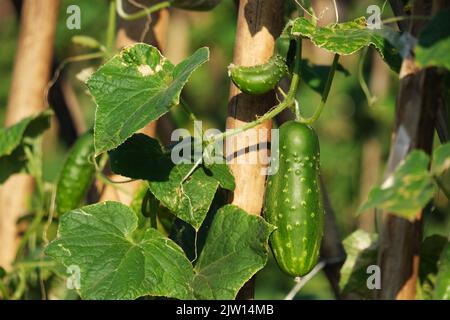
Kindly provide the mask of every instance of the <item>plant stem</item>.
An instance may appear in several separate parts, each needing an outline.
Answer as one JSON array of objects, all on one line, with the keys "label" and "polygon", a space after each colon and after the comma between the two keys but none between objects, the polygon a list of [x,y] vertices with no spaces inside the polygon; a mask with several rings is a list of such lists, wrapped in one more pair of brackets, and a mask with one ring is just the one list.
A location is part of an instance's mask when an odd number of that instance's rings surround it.
[{"label": "plant stem", "polygon": [[429,16],[425,16],[417,15],[415,16],[401,16],[388,18],[381,21],[384,24],[394,23],[395,22],[407,20],[430,20],[433,18]]},{"label": "plant stem", "polygon": [[106,47],[109,54],[113,54],[112,53],[114,49],[114,44],[116,29],[116,0],[111,0],[110,3],[109,10],[109,14],[107,32]]},{"label": "plant stem", "polygon": [[190,119],[194,124],[194,129],[198,135],[200,135],[201,139],[203,136],[203,132],[202,128],[198,126],[198,120],[191,108],[190,108],[188,103],[182,98],[180,100],[180,104],[184,111],[186,112]]},{"label": "plant stem", "polygon": [[2,299],[3,300],[8,300],[9,298],[9,293],[7,288],[3,282],[4,281],[0,280],[0,296]]},{"label": "plant stem", "polygon": [[34,177],[39,201],[38,210],[29,227],[23,236],[20,240],[16,254],[16,260],[22,256],[23,252],[28,240],[34,235],[35,230],[36,230],[45,214],[45,190],[44,183],[42,177],[42,140],[41,138],[34,142],[34,152],[28,147],[25,148],[25,153],[27,156],[29,163],[29,170],[32,176]]},{"label": "plant stem", "polygon": [[363,91],[366,97],[369,106],[372,106],[375,102],[377,100],[375,96],[372,95],[368,86],[364,78],[363,70],[364,68],[364,61],[368,51],[368,50],[367,46],[362,53],[360,59],[358,67],[358,78],[361,88]]},{"label": "plant stem", "polygon": [[296,99],[295,103],[295,107],[294,108],[296,121],[300,121],[301,117],[300,107],[298,102]]},{"label": "plant stem", "polygon": [[317,120],[320,116],[323,110],[327,100],[331,87],[331,85],[333,81],[335,72],[338,64],[339,56],[340,55],[336,54],[335,53],[333,61],[325,86],[320,103],[314,114],[311,117],[307,118],[301,118],[300,123],[311,124]]},{"label": "plant stem", "polygon": [[210,139],[210,143],[213,143],[217,141],[246,131],[256,126],[261,124],[266,121],[273,118],[287,108],[294,104],[297,91],[300,80],[301,58],[301,39],[299,38],[297,42],[296,51],[296,57],[294,69],[289,90],[284,100],[266,113],[254,121],[250,122],[245,125],[241,127],[218,134],[214,136]]},{"label": "plant stem", "polygon": [[19,243],[16,255],[16,261],[22,256],[24,248],[25,248],[27,242],[30,237],[35,231],[36,230],[45,214],[45,210],[44,209],[40,209],[36,214],[30,225],[28,229],[21,239]]},{"label": "plant stem", "polygon": [[129,14],[124,11],[123,6],[122,0],[117,0],[117,12],[120,17],[125,20],[136,20],[145,17],[150,14],[160,10],[171,6],[171,1],[164,1],[156,4],[150,7],[148,7],[142,10],[132,14]]},{"label": "plant stem", "polygon": [[26,274],[24,269],[22,267],[19,271],[19,283],[12,297],[10,298],[13,300],[19,300],[23,295],[25,291],[26,287]]},{"label": "plant stem", "polygon": [[23,262],[15,263],[13,267],[16,269],[25,269],[44,268],[50,268],[55,267],[57,266],[56,262],[52,261],[32,261],[28,262]]},{"label": "plant stem", "polygon": [[296,279],[296,284],[287,295],[284,299],[285,300],[292,300],[295,296],[308,281],[312,279],[315,275],[325,267],[326,263],[325,261],[320,261],[306,276],[300,279],[300,277]]},{"label": "plant stem", "polygon": [[102,51],[97,51],[97,52],[79,55],[74,56],[66,58],[59,64],[54,73],[52,78],[47,85],[46,89],[45,90],[45,100],[48,101],[48,95],[49,91],[51,88],[56,82],[59,77],[60,74],[63,69],[68,63],[84,61],[96,59],[103,58],[108,54]]},{"label": "plant stem", "polygon": [[126,194],[131,196],[132,195],[131,192],[120,186],[117,184],[128,183],[133,181],[137,179],[131,179],[123,181],[112,181],[112,180],[107,178],[102,172],[97,172],[96,177],[98,179],[105,184],[111,186],[117,190],[118,190]]}]

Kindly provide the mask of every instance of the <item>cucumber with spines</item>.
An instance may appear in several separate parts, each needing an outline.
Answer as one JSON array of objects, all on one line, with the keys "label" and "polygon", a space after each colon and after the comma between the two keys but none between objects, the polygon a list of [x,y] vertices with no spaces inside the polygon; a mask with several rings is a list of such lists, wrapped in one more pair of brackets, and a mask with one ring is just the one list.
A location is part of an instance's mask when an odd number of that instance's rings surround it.
[{"label": "cucumber with spines", "polygon": [[310,126],[294,121],[290,121],[283,124],[279,129],[279,151],[273,155],[272,161],[276,161],[278,168],[275,174],[269,176],[265,195],[264,214],[267,221],[277,227],[270,237],[270,245],[279,266],[284,272],[293,277],[303,276],[311,271],[318,259],[324,224],[324,212],[320,190],[319,177],[320,155],[318,136]]},{"label": "cucumber with spines", "polygon": [[56,211],[60,214],[67,212],[76,208],[80,205],[92,182],[95,174],[95,166],[93,161],[94,147],[93,134],[91,130],[78,138],[74,145],[71,149],[60,173],[57,183],[55,205],[56,203]]}]

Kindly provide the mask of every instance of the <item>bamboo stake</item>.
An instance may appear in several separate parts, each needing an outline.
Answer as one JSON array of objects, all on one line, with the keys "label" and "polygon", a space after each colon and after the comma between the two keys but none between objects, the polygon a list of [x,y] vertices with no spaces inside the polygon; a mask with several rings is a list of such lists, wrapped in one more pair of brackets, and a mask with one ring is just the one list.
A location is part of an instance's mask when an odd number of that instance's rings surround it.
[{"label": "bamboo stake", "polygon": [[[44,92],[49,79],[53,54],[53,45],[59,4],[59,0],[25,0],[22,7],[19,38],[15,61],[9,98],[6,113],[6,126],[11,125],[30,115],[41,111],[47,107]],[[28,202],[33,191],[33,178],[24,174],[17,174],[9,178],[0,188],[0,241],[1,245],[0,252],[0,265],[4,267],[9,268],[14,259],[15,255],[16,221],[28,209]]]},{"label": "bamboo stake", "polygon": [[[400,76],[400,87],[396,105],[396,123],[392,138],[392,143],[386,176],[392,173],[398,165],[412,149],[421,149],[428,153],[431,153],[438,102],[442,93],[442,80],[434,68],[421,69],[416,66],[413,58],[409,57],[403,61]],[[416,286],[420,261],[419,248],[422,237],[422,212],[418,211],[414,223],[387,212],[383,213],[383,224],[381,233],[378,263],[381,269],[381,289],[376,296],[380,299],[416,299]],[[432,0],[419,0],[414,2],[413,15],[426,15],[431,13]],[[413,21],[410,25],[410,33],[416,37],[424,25],[424,21]]]},{"label": "bamboo stake", "polygon": [[[283,1],[273,0],[257,0],[253,1],[241,0],[239,4],[236,39],[233,62],[234,64],[248,66],[264,63],[272,56],[276,37],[280,34],[282,26],[282,15]],[[254,151],[245,149],[252,147],[248,141],[244,141],[248,134],[256,133],[258,129],[271,129],[271,120],[263,124],[227,140],[227,143],[234,142],[232,148],[226,151],[227,159],[231,159],[230,167],[236,180],[236,188],[229,201],[252,214],[259,215],[262,208],[266,177],[260,171],[267,165],[261,164],[238,164],[239,160],[249,160],[249,156],[258,158],[267,156],[267,150]],[[258,116],[263,114],[272,106],[276,104],[275,96],[273,92],[260,96],[251,96],[241,93],[238,88],[231,84],[230,90],[227,123],[227,129],[238,128],[254,120]],[[237,299],[252,299],[254,295],[254,287],[251,281],[244,286]],[[256,143],[270,141],[270,133],[265,137],[258,135]],[[238,146],[237,141],[244,142]]]}]

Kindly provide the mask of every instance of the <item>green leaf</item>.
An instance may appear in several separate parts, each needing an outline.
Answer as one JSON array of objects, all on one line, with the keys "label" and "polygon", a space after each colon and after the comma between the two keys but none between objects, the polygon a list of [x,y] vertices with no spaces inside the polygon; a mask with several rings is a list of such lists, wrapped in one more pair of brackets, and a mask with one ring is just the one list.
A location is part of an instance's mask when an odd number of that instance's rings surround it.
[{"label": "green leaf", "polygon": [[154,47],[144,44],[137,44],[124,49],[100,68],[88,79],[87,84],[97,104],[94,134],[96,155],[113,149],[121,144],[134,133],[152,121],[157,119],[167,112],[173,107],[179,104],[180,93],[194,70],[209,59],[209,48],[200,48],[191,56],[176,66],[170,62]]},{"label": "green leaf", "polygon": [[144,134],[139,133],[134,135],[126,140],[125,142],[115,149],[109,152],[109,155],[112,171],[118,174],[135,179],[140,179],[154,181],[165,181],[171,170],[174,165],[169,156],[163,152],[162,148],[158,141]]},{"label": "green leaf", "polygon": [[241,287],[258,271],[267,263],[267,240],[274,228],[259,217],[251,215],[232,205],[225,206],[217,212],[211,227],[203,250],[195,267],[193,267],[180,248],[171,240],[165,237],[155,229],[149,228],[143,233],[137,232],[137,216],[131,209],[117,202],[105,202],[74,210],[62,216],[58,233],[59,237],[50,243],[45,250],[46,254],[52,257],[65,266],[79,268],[81,297],[85,299],[135,299],[142,296],[162,296],[183,299],[233,299]]},{"label": "green leaf", "polygon": [[423,67],[429,67],[433,66],[446,68],[450,71],[450,57],[449,53],[450,49],[450,22],[449,18],[450,14],[450,8],[439,12],[425,27],[419,37],[418,44],[415,51],[417,64]]},{"label": "green leaf", "polygon": [[193,284],[195,294],[198,299],[234,299],[242,286],[258,271],[263,268],[268,259],[267,248],[267,243],[270,233],[275,229],[262,218],[247,213],[236,206],[226,205],[218,211],[214,219],[201,255],[195,267],[195,276]]},{"label": "green leaf", "polygon": [[117,202],[105,202],[74,210],[62,216],[57,239],[51,242],[46,249],[46,254],[52,257],[66,266],[77,266],[80,271],[80,294],[83,299],[134,299],[146,295],[172,297],[182,299],[192,299],[194,296],[189,284],[193,276],[192,266],[182,251],[174,242],[160,234],[156,229],[148,228],[142,237],[134,237],[134,233],[137,227],[137,217],[131,209]]},{"label": "green leaf", "polygon": [[376,264],[377,259],[378,235],[368,233],[363,230],[359,229],[347,237],[343,242],[347,257],[345,262],[341,269],[341,276],[339,284],[343,295],[353,294],[358,296],[358,298],[364,298],[369,299],[373,298],[373,291],[368,289],[366,283],[368,275],[366,271],[368,266]]},{"label": "green leaf", "polygon": [[227,164],[212,164],[209,168],[205,168],[205,171],[209,174],[216,180],[218,181],[220,186],[224,189],[232,191],[235,189],[235,180],[233,174],[232,174],[230,169]]},{"label": "green leaf", "polygon": [[189,224],[178,218],[174,219],[171,225],[169,237],[173,240],[183,249],[189,260],[194,261],[198,256],[198,254],[202,252],[208,234],[215,216],[222,207],[228,204],[228,197],[226,192],[217,192],[209,210],[199,230],[197,231]]},{"label": "green leaf", "polygon": [[445,237],[438,235],[433,235],[426,238],[422,243],[420,249],[419,284],[420,284],[422,299],[432,299],[436,281],[436,276],[438,272],[438,263],[441,253],[447,242],[447,240]]},{"label": "green leaf", "polygon": [[22,143],[24,138],[28,137],[33,139],[41,134],[50,127],[50,117],[54,114],[50,108],[46,110],[33,116],[26,117],[17,123],[9,127],[5,128],[0,128],[0,157],[11,155],[16,148]]},{"label": "green leaf", "polygon": [[408,220],[413,221],[418,213],[430,200],[433,196],[434,192],[432,179],[428,170],[429,156],[422,151],[414,149],[398,167],[393,174],[390,175],[381,186],[374,187],[370,192],[367,202],[359,208],[358,213],[364,212],[369,209],[376,207],[393,213]]},{"label": "green leaf", "polygon": [[433,153],[432,160],[432,174],[436,176],[440,176],[441,175],[447,170],[450,168],[450,143],[446,143],[446,144],[441,145],[437,148],[435,150]]},{"label": "green leaf", "polygon": [[369,45],[373,45],[386,62],[394,71],[399,72],[402,60],[397,49],[389,43],[384,30],[372,30],[367,27],[366,19],[363,17],[358,18],[353,21],[329,25],[324,27],[314,25],[306,18],[301,17],[296,19],[293,23],[291,31],[292,35],[305,37],[310,39],[315,45],[319,47],[340,55],[347,55],[352,54]]},{"label": "green leaf", "polygon": [[4,183],[12,174],[18,173],[26,171],[28,159],[25,153],[23,148],[18,147],[11,154],[6,156],[0,157],[0,184]]},{"label": "green leaf", "polygon": [[114,172],[131,178],[148,180],[150,190],[159,201],[179,218],[190,223],[197,231],[206,216],[220,182],[224,188],[234,188],[234,182],[229,175],[228,169],[220,165],[213,165],[212,169],[207,169],[200,165],[188,176],[195,164],[184,164],[174,165],[169,156],[163,152],[157,140],[142,134],[135,134],[124,143],[109,153],[111,161],[111,167]]},{"label": "green leaf", "polygon": [[0,128],[0,169],[0,184],[6,181],[10,175],[28,170],[27,165],[30,159],[26,156],[25,148],[32,150],[35,148],[35,141],[44,131],[50,127],[50,117],[54,114],[50,108],[40,113],[23,119],[19,122],[7,128]]},{"label": "green leaf", "polygon": [[[312,89],[321,95],[324,91],[325,86],[331,67],[332,66],[321,65],[317,65],[313,64],[307,59],[302,59],[301,72],[301,76],[303,81]],[[336,71],[342,72],[345,76],[349,76],[349,72],[342,65],[338,63]]]},{"label": "green leaf", "polygon": [[433,297],[435,299],[446,300],[450,300],[450,243],[448,242],[442,252],[440,258],[438,265],[439,269],[436,279],[435,289]]},{"label": "green leaf", "polygon": [[201,225],[213,200],[214,196],[219,185],[218,181],[205,173],[205,171],[201,166],[197,168],[189,175],[195,165],[191,164],[181,164],[172,167],[169,174],[164,181],[149,181],[149,187],[151,191],[160,202],[170,210],[179,218],[189,223],[197,230]]}]

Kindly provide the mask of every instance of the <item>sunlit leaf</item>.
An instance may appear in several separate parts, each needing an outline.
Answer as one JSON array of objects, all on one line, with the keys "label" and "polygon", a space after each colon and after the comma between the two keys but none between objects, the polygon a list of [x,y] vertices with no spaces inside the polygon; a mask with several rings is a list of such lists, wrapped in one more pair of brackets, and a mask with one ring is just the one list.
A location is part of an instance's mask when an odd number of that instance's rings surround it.
[{"label": "sunlit leaf", "polygon": [[137,218],[135,213],[129,208],[117,202],[105,202],[74,210],[62,216],[59,229],[59,237],[50,243],[46,250],[46,254],[54,258],[68,267],[72,266],[72,270],[79,270],[80,294],[85,299],[135,299],[143,295],[164,296],[191,300],[194,296],[189,284],[193,276],[192,266],[180,248],[170,240],[154,229],[148,228],[142,237],[135,237],[134,233],[137,227]]},{"label": "sunlit leaf", "polygon": [[85,299],[135,299],[142,296],[161,296],[182,299],[234,299],[240,288],[259,270],[266,264],[268,255],[267,246],[268,237],[274,228],[261,218],[247,213],[235,206],[227,205],[218,211],[211,226],[202,252],[194,268],[180,247],[156,230],[149,227],[144,233],[138,231],[138,218],[130,208],[116,202],[105,202],[70,211],[61,217],[58,237],[47,246],[45,253],[73,271],[72,275],[78,277],[81,297]]},{"label": "sunlit leaf", "polygon": [[383,29],[379,30],[375,30],[369,29],[365,18],[363,17],[348,22],[333,24],[323,27],[312,24],[308,19],[301,17],[295,20],[292,26],[291,33],[294,35],[309,38],[315,45],[319,47],[340,55],[347,55],[352,54],[367,46],[373,45],[377,50],[389,66],[395,71],[399,71],[402,60],[397,49],[389,42]]},{"label": "sunlit leaf", "polygon": [[441,145],[437,148],[435,150],[433,153],[432,164],[432,173],[437,176],[441,176],[444,172],[450,168],[450,143],[446,143],[446,144]]},{"label": "sunlit leaf", "polygon": [[385,210],[404,218],[413,221],[418,213],[430,200],[434,193],[434,188],[432,179],[428,170],[429,158],[423,151],[417,150],[413,150],[407,157],[389,177],[385,180],[381,186],[374,187],[369,194],[367,202],[362,205],[357,212],[361,213],[375,207]]},{"label": "sunlit leaf", "polygon": [[179,104],[180,93],[191,75],[197,68],[209,59],[209,48],[200,48],[191,56],[176,66],[169,61],[154,47],[144,44],[137,44],[125,48],[100,68],[88,79],[87,84],[97,104],[94,132],[95,148],[97,155],[115,148],[121,144],[134,133],[145,126],[151,121],[159,118],[173,107]]},{"label": "sunlit leaf", "polygon": [[343,242],[344,247],[347,257],[345,262],[341,269],[341,276],[339,285],[344,295],[352,294],[360,298],[364,298],[369,299],[373,298],[373,291],[367,288],[367,277],[368,279],[367,268],[371,265],[375,265],[377,260],[378,236],[375,234],[369,234],[363,230],[359,229],[347,237]]}]

